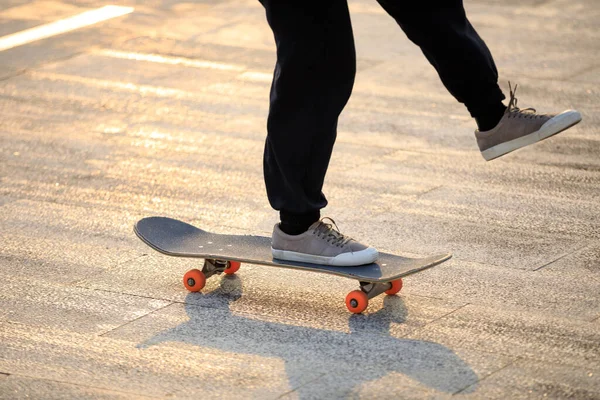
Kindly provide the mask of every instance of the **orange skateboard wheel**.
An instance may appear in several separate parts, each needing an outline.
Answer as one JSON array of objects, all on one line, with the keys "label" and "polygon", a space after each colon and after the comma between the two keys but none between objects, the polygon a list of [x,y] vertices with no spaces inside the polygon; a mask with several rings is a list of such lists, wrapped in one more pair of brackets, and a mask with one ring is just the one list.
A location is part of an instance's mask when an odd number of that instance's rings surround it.
[{"label": "orange skateboard wheel", "polygon": [[237,261],[228,261],[229,266],[223,271],[224,273],[228,275],[232,275],[236,273],[240,268],[241,267],[241,263]]},{"label": "orange skateboard wheel", "polygon": [[187,272],[186,272],[183,278],[183,283],[187,290],[191,292],[197,292],[201,291],[204,287],[206,282],[206,278],[203,272],[197,269],[193,269]]},{"label": "orange skateboard wheel", "polygon": [[356,314],[362,313],[366,309],[368,305],[368,299],[367,294],[360,290],[356,290],[349,293],[346,297],[346,305],[349,311]]},{"label": "orange skateboard wheel", "polygon": [[401,290],[403,286],[403,282],[401,278],[390,282],[392,285],[392,287],[386,291],[384,292],[388,295],[393,295],[397,293]]}]

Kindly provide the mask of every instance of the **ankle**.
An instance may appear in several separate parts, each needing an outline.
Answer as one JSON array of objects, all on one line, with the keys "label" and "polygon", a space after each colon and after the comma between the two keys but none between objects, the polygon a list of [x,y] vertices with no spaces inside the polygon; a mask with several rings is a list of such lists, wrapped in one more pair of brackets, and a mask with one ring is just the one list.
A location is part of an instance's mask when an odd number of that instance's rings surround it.
[{"label": "ankle", "polygon": [[318,210],[306,213],[292,213],[281,210],[280,215],[281,222],[278,227],[285,233],[289,235],[298,235],[303,233],[307,231],[311,225],[320,219],[320,210]]},{"label": "ankle", "polygon": [[490,130],[497,126],[504,114],[507,108],[502,102],[500,102],[492,106],[488,107],[480,113],[475,116],[475,120],[478,126],[478,130],[481,132]]}]

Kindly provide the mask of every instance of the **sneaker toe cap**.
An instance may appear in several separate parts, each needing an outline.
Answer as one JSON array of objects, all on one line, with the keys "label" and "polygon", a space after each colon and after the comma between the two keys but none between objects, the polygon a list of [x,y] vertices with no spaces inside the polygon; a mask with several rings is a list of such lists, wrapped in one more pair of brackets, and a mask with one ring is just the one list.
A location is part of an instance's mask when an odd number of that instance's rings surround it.
[{"label": "sneaker toe cap", "polygon": [[372,247],[362,246],[362,250],[355,251],[345,252],[338,255],[331,261],[331,265],[344,266],[355,266],[373,263],[378,259],[379,253],[376,249]]}]

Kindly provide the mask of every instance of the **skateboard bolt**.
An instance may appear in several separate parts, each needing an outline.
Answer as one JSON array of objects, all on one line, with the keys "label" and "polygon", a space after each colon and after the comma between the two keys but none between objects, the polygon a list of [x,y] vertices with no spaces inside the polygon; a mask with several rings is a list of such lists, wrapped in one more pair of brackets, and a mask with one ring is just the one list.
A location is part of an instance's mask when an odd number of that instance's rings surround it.
[{"label": "skateboard bolt", "polygon": [[358,305],[358,304],[357,300],[353,299],[350,302],[350,306],[351,304],[352,308],[356,308]]},{"label": "skateboard bolt", "polygon": [[195,284],[195,280],[192,278],[188,278],[188,281],[187,279],[188,286],[193,287]]}]

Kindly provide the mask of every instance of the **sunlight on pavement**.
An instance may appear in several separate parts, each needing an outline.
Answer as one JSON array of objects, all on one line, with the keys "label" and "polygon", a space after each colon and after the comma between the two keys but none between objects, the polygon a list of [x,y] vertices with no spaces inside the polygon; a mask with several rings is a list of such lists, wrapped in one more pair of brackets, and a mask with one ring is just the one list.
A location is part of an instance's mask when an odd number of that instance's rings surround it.
[{"label": "sunlight on pavement", "polygon": [[98,54],[105,56],[122,59],[152,62],[173,65],[179,65],[189,67],[213,69],[231,71],[242,71],[246,68],[240,65],[228,64],[202,60],[196,60],[187,58],[166,56],[154,54],[147,54],[109,50],[101,50]]},{"label": "sunlight on pavement", "polygon": [[148,85],[140,85],[129,82],[122,82],[82,77],[71,75],[50,73],[35,71],[30,73],[32,77],[54,81],[63,81],[82,84],[83,85],[97,87],[107,89],[116,89],[129,92],[135,92],[144,95],[150,94],[160,97],[172,97],[176,98],[195,97],[195,93],[187,92],[182,90]]},{"label": "sunlight on pavement", "polygon": [[134,11],[134,8],[109,5],[101,8],[85,12],[75,16],[36,27],[2,37],[0,37],[0,52],[9,49],[39,40],[71,31],[117,17],[128,14]]}]

